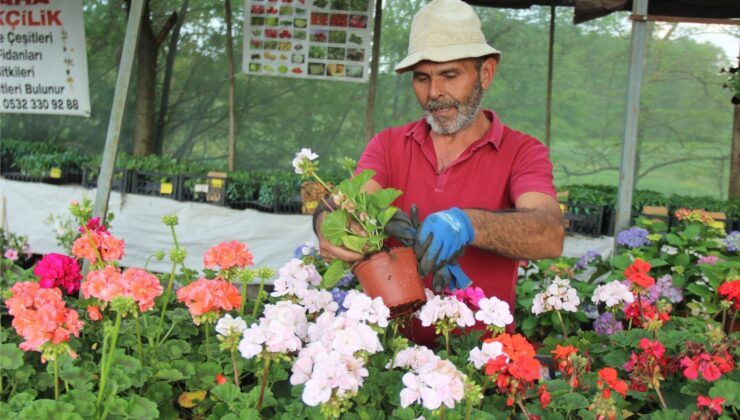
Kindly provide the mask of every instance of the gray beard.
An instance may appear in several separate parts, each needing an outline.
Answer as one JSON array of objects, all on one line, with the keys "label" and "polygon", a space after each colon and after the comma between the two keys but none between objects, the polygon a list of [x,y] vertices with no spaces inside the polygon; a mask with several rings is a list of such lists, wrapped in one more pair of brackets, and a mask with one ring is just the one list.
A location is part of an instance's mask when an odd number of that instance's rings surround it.
[{"label": "gray beard", "polygon": [[[475,118],[481,109],[483,91],[480,78],[476,82],[472,93],[464,103],[451,98],[450,99],[432,100],[428,102],[423,115],[430,126],[433,132],[444,135],[450,135],[455,133],[472,125]],[[436,118],[431,112],[453,107],[457,110],[454,119],[444,118]]]}]

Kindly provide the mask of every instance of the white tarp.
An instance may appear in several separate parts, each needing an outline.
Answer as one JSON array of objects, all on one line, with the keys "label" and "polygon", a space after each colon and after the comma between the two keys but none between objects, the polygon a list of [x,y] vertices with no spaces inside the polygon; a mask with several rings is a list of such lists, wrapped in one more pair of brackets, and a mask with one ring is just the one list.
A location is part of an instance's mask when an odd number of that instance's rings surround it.
[{"label": "white tarp", "polygon": [[50,114],[90,116],[90,107],[85,36],[81,0],[48,0],[32,2],[3,2],[0,14],[0,113],[10,113]]},{"label": "white tarp", "polygon": [[[183,202],[162,198],[112,192],[109,210],[115,214],[111,232],[114,236],[125,239],[125,254],[121,265],[143,267],[147,258],[158,251],[168,252],[173,246],[169,229],[160,220],[162,215],[173,214],[179,217],[179,225],[175,228],[180,246],[187,249],[188,254],[185,264],[190,269],[203,270],[203,254],[209,247],[221,242],[234,240],[246,243],[253,255],[256,266],[278,268],[292,258],[294,249],[308,241],[316,241],[311,226],[311,217],[303,215],[279,215],[259,212],[252,210],[236,210],[207,204]],[[80,200],[85,196],[94,199],[95,191],[73,186],[57,186],[45,184],[10,181],[0,177],[0,214],[6,215],[9,231],[27,236],[34,253],[65,252],[56,243],[55,235],[51,225],[45,222],[50,214],[65,214],[71,201]],[[147,268],[159,272],[169,272],[171,264],[166,257],[161,263],[153,259]]]}]

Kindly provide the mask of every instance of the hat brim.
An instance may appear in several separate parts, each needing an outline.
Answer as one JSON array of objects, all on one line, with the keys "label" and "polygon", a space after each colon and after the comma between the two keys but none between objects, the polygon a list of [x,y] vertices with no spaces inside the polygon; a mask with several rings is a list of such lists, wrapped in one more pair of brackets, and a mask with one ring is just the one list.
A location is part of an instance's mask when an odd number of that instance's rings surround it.
[{"label": "hat brim", "polygon": [[471,44],[462,46],[459,45],[439,47],[427,48],[409,55],[394,67],[395,71],[400,74],[407,71],[416,64],[422,61],[445,62],[469,58],[477,58],[495,54],[495,58],[499,63],[501,59],[501,52],[494,48],[486,44]]}]

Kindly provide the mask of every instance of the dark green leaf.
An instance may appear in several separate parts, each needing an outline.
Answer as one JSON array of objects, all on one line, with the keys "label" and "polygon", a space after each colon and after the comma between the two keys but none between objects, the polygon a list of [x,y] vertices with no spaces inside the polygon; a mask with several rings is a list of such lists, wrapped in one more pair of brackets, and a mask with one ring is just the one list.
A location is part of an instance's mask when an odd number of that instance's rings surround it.
[{"label": "dark green leaf", "polygon": [[342,237],[346,235],[346,231],[348,224],[348,216],[346,212],[342,211],[332,211],[327,214],[321,225],[321,233],[328,241],[335,245],[342,246]]},{"label": "dark green leaf", "polygon": [[15,369],[23,365],[23,351],[20,350],[16,344],[8,343],[0,345],[0,370],[6,371]]},{"label": "dark green leaf", "polygon": [[342,278],[349,268],[348,264],[343,261],[338,259],[334,259],[329,265],[325,273],[324,273],[321,285],[322,288],[333,288],[340,279]]}]

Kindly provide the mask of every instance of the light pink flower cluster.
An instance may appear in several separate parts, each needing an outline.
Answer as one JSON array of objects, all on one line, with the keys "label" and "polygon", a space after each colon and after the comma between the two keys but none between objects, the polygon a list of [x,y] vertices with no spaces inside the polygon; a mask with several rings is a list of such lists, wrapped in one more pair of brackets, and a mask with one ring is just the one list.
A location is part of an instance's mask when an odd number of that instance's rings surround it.
[{"label": "light pink flower cluster", "polygon": [[243,332],[243,337],[239,344],[238,348],[242,356],[246,359],[251,359],[265,352],[274,353],[290,353],[298,351],[302,346],[302,339],[306,337],[307,327],[305,308],[289,301],[281,301],[277,303],[265,306],[263,315],[258,322],[253,324]]},{"label": "light pink flower cluster", "polygon": [[364,361],[358,354],[373,354],[383,350],[376,331],[364,322],[349,316],[344,312],[337,315],[331,312],[324,312],[308,328],[308,344],[300,351],[292,368],[291,385],[305,384],[302,399],[308,406],[315,406],[326,403],[333,399],[341,400],[356,395],[368,374]]},{"label": "light pink flower cluster", "polygon": [[367,295],[356,290],[349,290],[342,304],[347,310],[345,316],[356,321],[369,323],[384,328],[388,326],[388,320],[390,316],[390,310],[384,303],[382,297],[371,298]]},{"label": "light pink flower cluster", "polygon": [[302,260],[294,258],[278,270],[278,277],[274,283],[274,290],[271,295],[277,297],[291,295],[299,297],[308,289],[309,285],[318,286],[322,280],[321,276],[313,265],[309,264],[305,264]]},{"label": "light pink flower cluster", "polygon": [[[66,308],[60,289],[54,288],[46,289],[40,287],[38,283],[32,282],[18,282],[10,290],[12,296],[5,301],[9,314],[13,316],[12,325],[16,331],[25,341],[20,344],[19,348],[24,351],[42,351],[42,362],[44,362],[46,353],[42,347],[48,343],[57,344],[66,343],[72,335],[79,337],[79,332],[84,324],[75,310]],[[69,347],[65,350],[73,357],[77,357]]]},{"label": "light pink flower cluster", "polygon": [[508,362],[508,356],[503,351],[503,343],[496,341],[487,341],[482,344],[481,348],[475,347],[470,351],[468,361],[472,363],[476,369],[480,369],[487,364],[489,360],[493,360],[502,355],[506,356],[506,360],[503,362]]},{"label": "light pink flower cluster", "polygon": [[[122,273],[119,268],[112,266],[107,266],[102,269],[89,272],[81,288],[84,299],[94,297],[102,301],[104,305],[111,302],[115,297],[130,297],[138,304],[140,312],[145,312],[154,306],[154,299],[162,294],[163,289],[157,277],[140,268],[130,268]],[[92,309],[93,317],[97,319],[97,314]]]},{"label": "light pink flower cluster", "polygon": [[468,306],[454,297],[436,295],[428,301],[420,310],[417,316],[422,322],[422,326],[429,326],[434,325],[440,321],[452,321],[460,327],[469,327],[475,324],[474,314]]},{"label": "light pink flower cluster", "polygon": [[480,310],[475,313],[475,319],[482,322],[487,325],[502,328],[514,321],[508,303],[501,300],[495,297],[479,299],[478,304]]},{"label": "light pink flower cluster", "polygon": [[332,293],[326,290],[320,289],[306,289],[305,291],[301,292],[299,297],[300,303],[306,310],[308,314],[312,314],[317,313],[323,310],[324,311],[335,313],[339,308],[338,303],[334,301]]},{"label": "light pink flower cluster", "polygon": [[460,402],[464,397],[464,389],[465,375],[458,371],[456,367],[450,361],[442,359],[435,355],[428,349],[416,347],[404,350],[397,355],[395,366],[411,368],[411,372],[405,373],[402,379],[405,388],[401,389],[400,397],[401,407],[405,408],[414,403],[420,403],[429,410],[435,410],[444,405],[449,408],[454,408],[456,403]]}]

